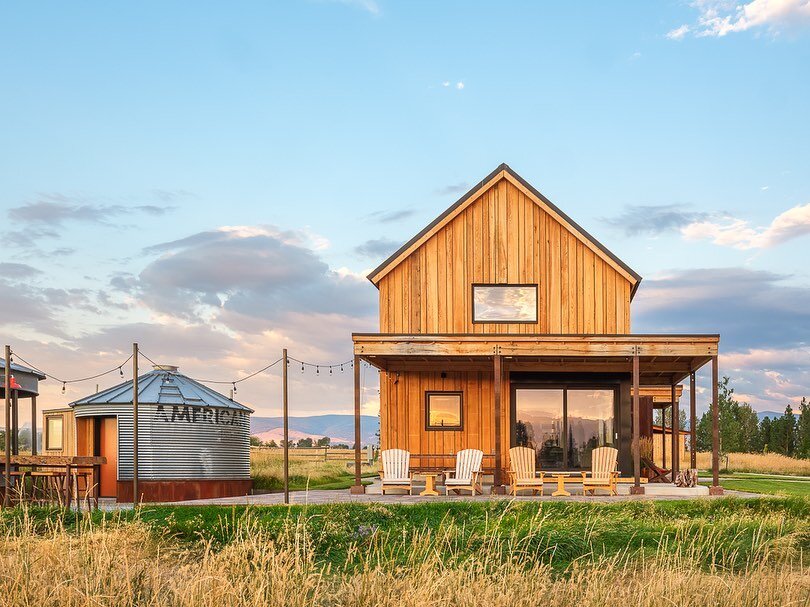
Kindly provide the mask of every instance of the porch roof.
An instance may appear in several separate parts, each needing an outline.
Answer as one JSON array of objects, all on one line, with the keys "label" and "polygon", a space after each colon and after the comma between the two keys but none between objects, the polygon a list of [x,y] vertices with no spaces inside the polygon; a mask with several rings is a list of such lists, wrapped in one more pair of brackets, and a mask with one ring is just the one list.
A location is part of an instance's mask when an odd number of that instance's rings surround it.
[{"label": "porch roof", "polygon": [[643,385],[672,384],[682,381],[718,354],[719,334],[666,335],[656,334],[588,335],[559,334],[554,335],[510,334],[419,334],[354,333],[353,338],[355,355],[383,370],[430,369],[485,365],[489,367],[494,356],[502,356],[506,367],[512,370],[538,371],[631,372],[633,356],[639,355],[640,380]]}]

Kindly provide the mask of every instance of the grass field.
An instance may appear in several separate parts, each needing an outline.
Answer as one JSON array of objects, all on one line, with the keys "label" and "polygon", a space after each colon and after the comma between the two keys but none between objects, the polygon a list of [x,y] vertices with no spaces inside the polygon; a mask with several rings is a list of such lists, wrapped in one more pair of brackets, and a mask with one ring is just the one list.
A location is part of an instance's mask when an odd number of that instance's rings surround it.
[{"label": "grass field", "polygon": [[[799,459],[773,453],[762,454],[748,453],[732,453],[722,456],[720,462],[721,471],[772,474],[810,476],[810,459]],[[697,456],[697,467],[701,470],[711,470],[711,453],[699,452]],[[682,467],[689,467],[688,454],[682,463]]]},{"label": "grass field", "polygon": [[71,605],[251,606],[274,605],[563,605],[602,606],[618,603],[632,605],[806,605],[810,599],[810,578],[807,559],[810,543],[810,500],[793,498],[602,504],[591,503],[483,502],[430,503],[408,506],[351,504],[284,508],[149,507],[103,520],[98,513],[90,520],[52,511],[5,511],[0,514],[0,605],[66,606]]},{"label": "grass field", "polygon": [[721,474],[721,484],[725,489],[774,495],[804,497],[810,498],[810,477],[788,477],[784,476],[746,473]]},{"label": "grass field", "polygon": [[[290,477],[289,481],[291,490],[318,489],[345,489],[354,484],[354,468],[347,466],[347,461],[337,460],[326,461],[291,457],[289,471]],[[254,488],[260,490],[279,491],[283,489],[283,457],[280,452],[275,451],[251,449],[251,476],[254,481]],[[365,477],[377,475],[376,469],[363,464],[362,473]]]}]

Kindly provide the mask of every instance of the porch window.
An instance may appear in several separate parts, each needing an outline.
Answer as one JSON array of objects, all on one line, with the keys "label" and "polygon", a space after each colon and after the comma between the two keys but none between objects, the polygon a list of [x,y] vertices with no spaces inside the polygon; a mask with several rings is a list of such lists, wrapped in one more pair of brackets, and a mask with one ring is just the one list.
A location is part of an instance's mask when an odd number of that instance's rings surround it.
[{"label": "porch window", "polygon": [[45,435],[45,446],[46,450],[63,450],[63,417],[61,416],[46,416]]},{"label": "porch window", "polygon": [[472,285],[473,293],[473,323],[536,323],[538,318],[537,292],[538,288],[536,284],[528,285],[499,285],[476,284]]},{"label": "porch window", "polygon": [[462,392],[444,392],[426,392],[426,429],[431,430],[461,430],[463,426],[462,411]]}]

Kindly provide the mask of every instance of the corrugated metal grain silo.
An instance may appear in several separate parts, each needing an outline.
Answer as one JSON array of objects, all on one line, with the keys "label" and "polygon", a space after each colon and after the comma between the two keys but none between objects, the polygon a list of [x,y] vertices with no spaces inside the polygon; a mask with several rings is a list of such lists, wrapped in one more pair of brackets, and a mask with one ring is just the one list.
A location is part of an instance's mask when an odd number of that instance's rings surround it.
[{"label": "corrugated metal grain silo", "polygon": [[[244,495],[251,491],[249,434],[251,409],[178,372],[175,366],[155,365],[152,371],[138,378],[139,423],[138,428],[139,492],[143,501],[168,501]],[[76,419],[76,455],[104,455],[108,462],[101,470],[101,497],[115,497],[122,502],[132,502],[133,452],[133,382],[129,381],[71,403]]]}]

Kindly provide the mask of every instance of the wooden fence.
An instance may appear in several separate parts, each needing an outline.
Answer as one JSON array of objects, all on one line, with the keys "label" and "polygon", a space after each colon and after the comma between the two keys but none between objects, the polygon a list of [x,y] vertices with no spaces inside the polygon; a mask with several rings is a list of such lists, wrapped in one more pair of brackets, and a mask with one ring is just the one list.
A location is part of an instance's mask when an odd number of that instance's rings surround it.
[{"label": "wooden fence", "polygon": [[[355,453],[354,449],[323,447],[290,447],[288,456],[292,459],[302,459],[316,461],[354,461]],[[283,456],[283,448],[279,447],[259,447],[253,446],[252,450],[273,455]],[[362,457],[364,461],[372,460],[376,460],[379,454],[379,450],[368,445],[363,451]]]}]

